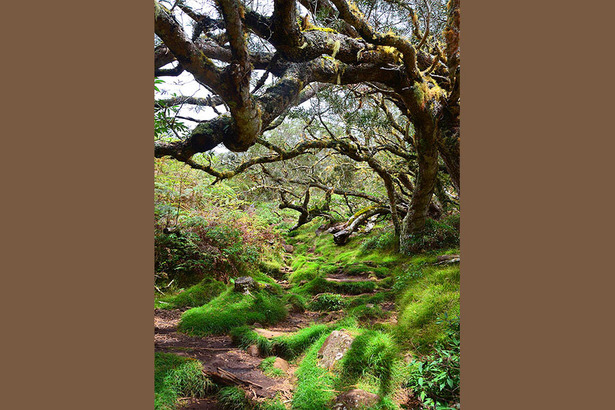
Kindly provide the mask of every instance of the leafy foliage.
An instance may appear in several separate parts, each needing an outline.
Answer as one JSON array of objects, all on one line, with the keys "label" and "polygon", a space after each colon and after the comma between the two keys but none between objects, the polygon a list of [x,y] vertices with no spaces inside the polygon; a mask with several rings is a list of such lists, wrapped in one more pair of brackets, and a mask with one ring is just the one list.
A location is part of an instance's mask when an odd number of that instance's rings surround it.
[{"label": "leafy foliage", "polygon": [[309,308],[316,311],[335,311],[344,308],[346,304],[344,299],[341,295],[329,293],[323,293],[315,296],[314,300],[310,303]]},{"label": "leafy foliage", "polygon": [[438,221],[431,219],[427,219],[424,230],[422,234],[411,237],[412,248],[419,250],[429,250],[446,248],[459,246],[459,214],[455,214]]},{"label": "leafy foliage", "polygon": [[436,344],[434,353],[417,361],[413,367],[407,384],[423,402],[426,406],[438,409],[452,409],[451,405],[459,402],[460,370],[460,348],[459,317],[447,322],[448,326],[446,339]]}]

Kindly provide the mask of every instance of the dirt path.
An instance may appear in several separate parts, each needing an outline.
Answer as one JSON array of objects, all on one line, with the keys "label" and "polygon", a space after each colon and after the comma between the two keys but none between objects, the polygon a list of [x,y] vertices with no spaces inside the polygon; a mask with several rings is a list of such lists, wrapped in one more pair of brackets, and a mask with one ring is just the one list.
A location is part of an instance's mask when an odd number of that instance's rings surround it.
[{"label": "dirt path", "polygon": [[[251,356],[243,350],[233,346],[231,336],[221,336],[193,337],[178,332],[177,328],[182,312],[181,310],[166,310],[156,309],[154,313],[155,325],[155,351],[175,354],[197,359],[202,363],[205,371],[217,372],[221,369],[232,374],[237,377],[250,383],[246,388],[247,393],[252,393],[253,398],[270,398],[279,392],[284,396],[293,388],[288,378],[271,378],[265,375],[259,368],[262,358]],[[190,404],[190,409],[212,409],[216,408],[211,400],[203,400]]]},{"label": "dirt path", "polygon": [[[154,333],[155,351],[175,354],[196,359],[202,363],[206,372],[226,371],[250,384],[241,386],[252,399],[273,398],[277,393],[287,400],[292,399],[295,366],[290,366],[288,377],[272,378],[265,375],[258,367],[264,358],[253,356],[233,345],[231,337],[226,335],[201,337],[191,337],[176,330],[184,310],[172,310],[154,309],[155,335]],[[325,323],[335,321],[344,317],[343,310],[329,312],[290,312],[285,320],[274,325],[265,327],[257,323],[254,323],[255,331],[265,337],[270,338],[295,332],[309,326],[313,323]],[[183,409],[196,410],[219,410],[223,408],[217,403],[217,399],[213,396],[201,399],[189,398],[179,399]],[[355,275],[332,273],[326,279],[331,281],[350,282],[369,279]],[[394,311],[393,302],[384,302],[381,307],[386,311]],[[391,318],[381,320],[390,322]],[[364,295],[373,295],[377,291]],[[343,296],[357,296],[341,294]]]}]

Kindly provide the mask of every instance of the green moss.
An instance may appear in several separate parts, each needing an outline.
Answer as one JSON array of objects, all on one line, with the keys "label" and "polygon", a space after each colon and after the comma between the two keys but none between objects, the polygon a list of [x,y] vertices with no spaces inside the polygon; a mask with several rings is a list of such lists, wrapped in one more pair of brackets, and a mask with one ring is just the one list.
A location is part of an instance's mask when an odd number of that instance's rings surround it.
[{"label": "green moss", "polygon": [[287,311],[281,298],[264,290],[247,295],[236,292],[230,287],[225,292],[202,307],[194,308],[184,312],[178,327],[180,331],[195,335],[202,336],[210,334],[225,334],[235,327],[258,322],[265,324],[274,324],[286,317]]},{"label": "green moss", "polygon": [[375,282],[371,281],[341,282],[328,281],[322,277],[318,277],[304,285],[297,288],[297,292],[307,294],[315,295],[321,293],[337,293],[353,295],[372,292],[375,290],[376,286]]},{"label": "green moss", "polygon": [[293,359],[301,354],[317,339],[324,333],[332,329],[337,325],[316,324],[302,329],[292,334],[280,336],[269,339],[259,335],[248,326],[235,327],[230,333],[234,343],[245,349],[249,346],[254,344],[258,346],[261,353],[265,356],[275,354],[286,359]]},{"label": "green moss", "polygon": [[[372,408],[387,409],[398,409],[392,399],[395,391],[401,384],[407,374],[401,361],[398,349],[393,338],[386,333],[374,331],[362,331],[356,327],[356,321],[344,323],[344,329],[357,335],[355,339],[347,353],[332,370],[323,369],[317,365],[318,359],[317,354],[330,332],[326,332],[316,341],[309,348],[296,373],[298,382],[292,402],[292,409],[310,410],[329,409],[334,398],[338,393],[353,388],[358,388],[371,392],[379,394],[381,398],[380,402]],[[341,328],[342,324],[338,324],[337,329]]]},{"label": "green moss", "polygon": [[313,31],[317,31],[333,33],[339,33],[335,30],[327,27],[321,27],[312,25],[304,30],[302,31],[306,32]]},{"label": "green moss", "polygon": [[286,303],[290,306],[290,311],[295,312],[303,312],[305,311],[307,307],[307,303],[306,298],[300,295],[293,293],[288,295],[286,299]]},{"label": "green moss", "polygon": [[214,280],[208,278],[180,293],[163,297],[157,300],[155,304],[155,308],[172,309],[188,307],[196,307],[204,305],[225,290],[226,286],[223,282]]},{"label": "green moss", "polygon": [[359,320],[362,321],[370,319],[376,319],[385,317],[386,315],[380,306],[374,305],[373,307],[369,307],[364,305],[360,305],[348,310],[348,314],[354,316]]},{"label": "green moss", "polygon": [[282,276],[281,273],[282,264],[278,261],[267,260],[259,262],[259,270],[263,273],[267,275],[275,278],[279,278]]},{"label": "green moss", "polygon": [[168,353],[162,353],[156,352],[154,366],[155,410],[176,409],[176,402],[179,397],[202,397],[207,393],[215,389],[215,384],[202,373],[202,367],[200,363],[194,359],[183,357]]},{"label": "green moss", "polygon": [[330,408],[329,403],[335,396],[335,392],[331,389],[334,378],[333,374],[317,365],[317,353],[326,339],[329,332],[321,335],[306,353],[306,354],[295,374],[298,380],[297,386],[292,401],[292,409],[297,410],[325,410]]},{"label": "green moss", "polygon": [[426,351],[431,344],[445,337],[445,327],[439,322],[437,318],[447,315],[451,317],[459,313],[459,266],[452,266],[425,266],[414,272],[414,277],[402,279],[408,284],[398,297],[399,313],[396,335],[401,343],[414,346],[421,351]]},{"label": "green moss", "polygon": [[350,348],[341,361],[342,369],[340,376],[334,387],[339,390],[344,390],[356,384],[361,380],[373,388],[377,388],[377,393],[383,397],[392,393],[394,386],[401,382],[400,361],[400,354],[393,338],[386,333],[370,330],[365,330],[355,338]]},{"label": "green moss", "polygon": [[230,387],[225,387],[221,389],[218,393],[218,401],[222,408],[226,410],[242,410],[250,408],[250,403],[244,391],[237,387],[234,386]]}]

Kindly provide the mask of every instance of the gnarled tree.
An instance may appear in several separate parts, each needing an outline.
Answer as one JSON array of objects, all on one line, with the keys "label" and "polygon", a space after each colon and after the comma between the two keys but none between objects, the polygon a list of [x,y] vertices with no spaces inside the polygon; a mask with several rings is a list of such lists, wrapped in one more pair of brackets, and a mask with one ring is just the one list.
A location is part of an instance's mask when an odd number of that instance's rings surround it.
[{"label": "gnarled tree", "polygon": [[[290,159],[314,150],[333,150],[355,161],[365,163],[379,176],[386,191],[390,211],[402,252],[411,252],[410,237],[421,233],[430,207],[438,206],[432,199],[437,184],[440,158],[452,184],[459,193],[459,98],[460,76],[459,41],[459,1],[450,0],[446,6],[440,1],[427,0],[414,3],[397,0],[367,0],[358,5],[346,0],[275,0],[264,2],[233,0],[214,0],[195,5],[179,0],[171,3],[155,2],[155,33],[159,42],[155,49],[155,76],[178,76],[186,71],[211,94],[206,98],[177,97],[156,102],[158,109],[179,104],[192,104],[211,108],[217,114],[207,121],[199,120],[197,125],[183,136],[159,139],[155,142],[155,157],[169,156],[221,179],[229,178],[254,166]],[[328,84],[357,91],[361,96],[371,94],[391,123],[392,140],[374,143],[361,136],[335,131],[319,116],[326,133],[314,136],[286,149],[267,140],[267,132],[283,123],[291,108],[317,96]],[[220,170],[195,158],[196,154],[208,152],[221,144],[232,152],[243,152],[257,144],[267,149],[269,153],[249,157],[234,169]],[[378,160],[376,153],[381,151],[395,157],[403,165],[396,170]],[[192,20],[192,34],[181,21],[184,17]],[[393,109],[403,117],[404,126],[391,114]],[[305,181],[308,190],[319,181]]]}]

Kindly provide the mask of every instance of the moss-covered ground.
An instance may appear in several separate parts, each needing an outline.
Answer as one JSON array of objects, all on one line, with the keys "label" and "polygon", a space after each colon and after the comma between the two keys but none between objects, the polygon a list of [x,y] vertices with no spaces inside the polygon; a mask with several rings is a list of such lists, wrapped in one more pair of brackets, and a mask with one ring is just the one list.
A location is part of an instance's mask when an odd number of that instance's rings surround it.
[{"label": "moss-covered ground", "polygon": [[[356,235],[344,246],[335,245],[330,234],[316,232],[323,221],[317,219],[285,235],[285,241],[294,247],[292,255],[271,257],[265,262],[261,261],[252,275],[262,287],[249,295],[233,292],[233,285],[215,281],[203,281],[179,293],[160,298],[155,302],[158,308],[191,308],[182,314],[179,330],[194,336],[230,335],[235,345],[245,349],[256,344],[263,359],[259,368],[271,377],[284,377],[284,373],[272,367],[275,357],[284,358],[297,368],[292,400],[278,399],[252,402],[240,387],[227,387],[217,390],[218,402],[226,409],[252,408],[312,410],[329,409],[336,394],[355,388],[378,394],[380,399],[373,409],[400,409],[404,398],[417,379],[417,363],[430,358],[436,346],[446,346],[451,336],[450,319],[459,316],[459,291],[460,273],[458,264],[438,264],[438,255],[459,254],[458,242],[451,241],[448,231],[441,235],[437,225],[425,253],[409,256],[397,254],[389,226],[376,226],[368,235]],[[167,408],[182,392],[182,386],[171,386],[166,376],[193,362],[156,355],[156,408]],[[356,337],[349,350],[333,369],[325,370],[317,365],[318,352],[328,335],[335,329],[345,329]],[[256,333],[254,324],[267,328],[303,311],[318,312],[318,317],[330,319],[305,324],[300,330],[269,338]],[[428,395],[423,395],[422,401],[428,404]],[[440,408],[449,408],[440,402]],[[205,393],[195,390],[194,395]]]}]

